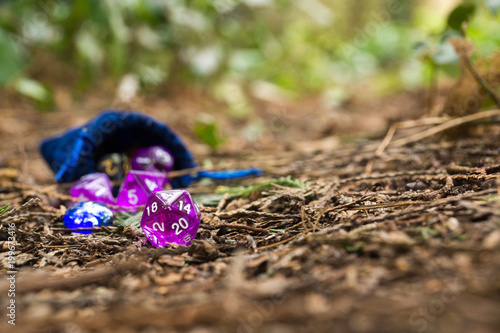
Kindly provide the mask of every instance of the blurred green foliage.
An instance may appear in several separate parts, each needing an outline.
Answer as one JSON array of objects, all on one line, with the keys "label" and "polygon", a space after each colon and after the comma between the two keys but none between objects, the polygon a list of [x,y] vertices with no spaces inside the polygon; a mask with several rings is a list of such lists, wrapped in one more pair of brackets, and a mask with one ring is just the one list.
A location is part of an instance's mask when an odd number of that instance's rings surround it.
[{"label": "blurred green foliage", "polygon": [[452,30],[460,31],[462,27],[462,23],[471,18],[476,10],[476,6],[472,3],[465,2],[456,6],[453,10],[449,15],[447,20],[447,24]]},{"label": "blurred green foliage", "polygon": [[[77,92],[84,91],[105,77],[117,81],[126,74],[134,74],[143,89],[150,90],[164,83],[203,84],[233,109],[236,116],[244,116],[248,111],[246,95],[249,91],[258,91],[263,82],[283,91],[301,95],[324,91],[325,99],[335,104],[368,79],[373,81],[378,92],[414,87],[424,83],[430,67],[456,62],[451,49],[442,43],[442,37],[446,32],[446,21],[453,30],[465,16],[476,12],[470,23],[470,36],[476,41],[481,52],[497,48],[500,43],[500,30],[497,23],[498,0],[466,1],[454,10],[447,20],[446,14],[436,14],[431,5],[414,0],[410,1],[384,0],[373,2],[354,0],[216,0],[212,1],[192,0],[46,0],[42,1],[8,0],[0,3],[0,86],[8,86],[33,99],[43,108],[50,108],[53,103],[49,85],[60,84],[69,85]],[[54,82],[47,64],[47,53],[50,67],[59,61],[71,69],[66,82]],[[417,41],[426,46],[425,51],[418,53],[413,47]],[[420,54],[433,61],[420,62]]]},{"label": "blurred green foliage", "polygon": [[215,118],[207,114],[202,114],[196,121],[194,125],[194,133],[202,142],[206,144],[210,147],[215,151],[221,145],[226,142],[226,138],[220,134],[219,128]]},{"label": "blurred green foliage", "polygon": [[0,216],[6,213],[7,212],[8,212],[10,205],[11,204],[7,204],[2,207],[0,207]]}]

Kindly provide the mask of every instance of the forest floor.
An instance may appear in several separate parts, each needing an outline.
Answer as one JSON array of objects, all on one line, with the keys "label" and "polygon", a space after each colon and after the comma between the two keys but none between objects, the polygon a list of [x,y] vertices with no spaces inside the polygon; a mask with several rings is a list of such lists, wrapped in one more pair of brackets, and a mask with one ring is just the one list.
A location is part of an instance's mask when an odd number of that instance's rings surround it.
[{"label": "forest floor", "polygon": [[[57,92],[59,112],[41,113],[22,101],[5,99],[0,126],[0,206],[21,207],[0,217],[0,274],[1,332],[275,332],[500,332],[500,128],[481,125],[481,137],[450,138],[441,134],[400,146],[389,146],[382,154],[375,154],[390,121],[416,119],[425,113],[425,99],[421,93],[408,93],[377,100],[354,100],[340,107],[325,108],[317,98],[291,106],[273,101],[254,101],[258,107],[252,127],[221,115],[217,105],[196,96],[157,98],[132,105],[177,130],[200,163],[221,169],[255,166],[265,170],[262,177],[219,183],[202,181],[188,189],[199,201],[202,214],[197,238],[189,247],[175,246],[155,248],[144,243],[144,235],[127,227],[108,227],[89,235],[71,234],[62,225],[62,216],[68,204],[68,185],[58,185],[38,152],[39,140],[85,122],[113,104],[100,94],[77,107],[68,102],[68,93]],[[200,110],[214,115],[230,141],[215,154],[195,139],[191,129]],[[250,185],[289,176],[299,180],[297,188],[280,185],[250,193],[249,197],[213,195],[217,186]],[[7,239],[9,223],[15,223],[16,242],[15,261],[15,298],[9,296]],[[11,299],[15,299],[16,326],[10,326],[7,307]],[[409,135],[405,130],[398,137]]]}]

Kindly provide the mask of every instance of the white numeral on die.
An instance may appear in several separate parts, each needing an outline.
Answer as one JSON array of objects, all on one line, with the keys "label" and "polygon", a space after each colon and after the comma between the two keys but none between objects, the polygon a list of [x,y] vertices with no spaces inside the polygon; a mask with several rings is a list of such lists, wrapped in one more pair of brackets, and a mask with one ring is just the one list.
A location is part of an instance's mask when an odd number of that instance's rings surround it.
[{"label": "white numeral on die", "polygon": [[[164,231],[164,225],[162,222],[161,224],[157,222],[156,222],[154,223],[153,224],[153,229],[157,231],[159,230],[160,231]],[[157,228],[158,226],[158,230]]]},{"label": "white numeral on die", "polygon": [[136,193],[136,191],[135,189],[131,189],[127,192],[129,201],[132,205],[136,205],[137,204],[139,199]]},{"label": "white numeral on die", "polygon": [[[157,202],[153,202],[153,204],[151,206],[151,212],[154,213],[157,211],[158,207]],[[150,208],[148,205],[147,209],[147,213],[149,217],[150,215]]]},{"label": "white numeral on die", "polygon": [[183,201],[179,201],[179,209],[182,210],[184,209],[188,214],[190,214],[191,206],[188,202],[188,204],[184,206],[184,205]]},{"label": "white numeral on die", "polygon": [[177,223],[173,223],[172,225],[172,229],[175,229],[175,234],[178,235],[181,233],[183,229],[187,229],[189,225],[186,219],[182,218],[180,218]]}]

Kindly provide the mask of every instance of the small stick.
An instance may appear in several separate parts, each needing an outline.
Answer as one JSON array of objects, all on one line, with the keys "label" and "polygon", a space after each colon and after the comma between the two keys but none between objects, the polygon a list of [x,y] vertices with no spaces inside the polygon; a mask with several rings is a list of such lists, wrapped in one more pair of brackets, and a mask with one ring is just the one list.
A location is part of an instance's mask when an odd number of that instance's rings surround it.
[{"label": "small stick", "polygon": [[[196,167],[192,168],[186,169],[172,171],[165,174],[166,177],[169,178],[174,178],[191,174],[199,171],[203,169],[205,169],[201,167]],[[207,169],[206,167],[205,170]]]},{"label": "small stick", "polygon": [[[258,246],[258,250],[265,250],[276,246],[281,245],[299,237],[306,234],[306,232],[302,232],[298,234],[297,234],[286,239],[275,243],[259,247]],[[307,231],[309,231],[308,229]]]},{"label": "small stick", "polygon": [[77,228],[71,228],[59,227],[55,227],[51,228],[51,230],[56,231],[69,231],[73,232],[78,231],[95,231],[108,230],[113,231],[117,229],[117,227],[109,226],[105,226],[107,227],[97,227]]},{"label": "small stick", "polygon": [[[398,128],[399,129],[411,128],[428,125],[441,124],[450,118],[444,117],[432,117],[430,118],[424,118],[422,119],[405,121],[392,124],[386,134],[383,140],[378,147],[375,152],[375,157],[380,157],[391,142]],[[373,168],[374,160],[370,160],[367,164],[365,168],[365,174],[371,174]]]},{"label": "small stick", "polygon": [[416,142],[444,131],[449,129],[455,127],[471,122],[478,120],[495,116],[500,116],[500,109],[495,109],[476,113],[469,115],[457,118],[452,119],[440,125],[430,128],[426,130],[404,138],[394,141],[393,141],[391,145],[397,147],[407,145],[405,144]]},{"label": "small stick", "polygon": [[416,120],[405,121],[393,124],[389,129],[384,139],[375,152],[375,156],[380,156],[390,143],[397,129],[411,128],[428,125],[432,125],[441,124],[450,118],[447,117],[433,117],[429,118],[425,118]]},{"label": "small stick", "polygon": [[40,247],[45,248],[51,249],[52,248],[56,249],[61,248],[71,248],[80,247],[83,245],[72,244],[69,244],[65,245],[53,245],[49,246],[47,245],[43,245]]},{"label": "small stick", "polygon": [[[495,103],[499,109],[500,107],[500,99],[486,81],[477,71],[470,57],[463,53],[463,58],[465,61],[465,65],[467,69],[472,75],[479,85],[480,85],[484,88]],[[463,38],[466,38],[467,21],[464,21],[461,27],[461,31]]]},{"label": "small stick", "polygon": [[243,225],[233,224],[221,224],[214,226],[206,224],[200,224],[200,228],[201,227],[208,230],[215,230],[223,228],[236,229],[240,229],[252,231],[261,233],[265,234],[269,234],[269,231],[265,229]]},{"label": "small stick", "polygon": [[217,206],[216,210],[216,214],[221,213],[224,208],[230,196],[229,197],[229,193],[225,193],[223,197]]},{"label": "small stick", "polygon": [[15,207],[12,209],[6,212],[2,215],[0,215],[0,221],[4,219],[28,208],[36,205],[40,202],[40,198],[33,198],[28,201],[29,202],[24,203],[21,207]]}]

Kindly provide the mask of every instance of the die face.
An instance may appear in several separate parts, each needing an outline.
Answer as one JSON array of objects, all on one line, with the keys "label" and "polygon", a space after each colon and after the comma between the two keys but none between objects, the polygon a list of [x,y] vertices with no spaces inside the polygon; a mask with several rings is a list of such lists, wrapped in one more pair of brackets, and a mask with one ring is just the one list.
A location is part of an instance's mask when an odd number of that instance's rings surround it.
[{"label": "die face", "polygon": [[150,156],[152,156],[154,161],[155,161],[155,167],[160,168],[160,171],[167,172],[173,171],[174,161],[172,154],[166,149],[162,147],[158,146],[154,146],[150,151]]},{"label": "die face", "polygon": [[173,243],[186,246],[190,244],[191,240],[195,238],[200,223],[195,204],[187,191],[181,190],[174,190],[172,191],[162,191],[154,193],[150,195],[141,220],[141,227],[153,246],[161,247],[171,243]]},{"label": "die face", "polygon": [[172,201],[172,202],[169,206],[169,210],[179,212],[180,214],[189,216],[191,218],[198,218],[196,207],[196,205],[187,191],[184,191],[186,192],[181,195],[180,195]]},{"label": "die face", "polygon": [[133,170],[128,173],[120,189],[116,202],[118,206],[131,207],[141,205],[145,205],[150,194],[157,191],[160,191],[166,183],[166,179],[163,173]]},{"label": "die face", "polygon": [[166,149],[160,146],[152,146],[150,147],[142,148],[137,151],[132,159],[131,165],[133,170],[153,171],[160,172],[169,172],[173,170],[174,160],[172,154]]},{"label": "die face", "polygon": [[182,214],[186,215],[186,214],[192,218],[198,218],[199,220],[201,214],[197,205],[192,199],[188,191],[182,190],[171,190],[169,191],[160,191],[155,193],[154,196],[150,196],[146,209],[147,213],[153,213],[148,210],[149,202],[158,201],[162,206],[161,210],[154,213],[159,214],[162,210],[169,211],[176,211]]},{"label": "die face", "polygon": [[114,198],[112,194],[112,185],[107,175],[103,173],[92,173],[84,176],[71,187],[70,192],[71,196],[84,200],[87,200],[110,204],[114,203]]},{"label": "die face", "polygon": [[[63,218],[63,221],[66,227],[70,229],[99,227],[112,225],[113,219],[113,212],[101,203],[90,201],[83,202],[78,203],[70,207],[66,212]],[[76,233],[89,234],[94,231],[89,230],[84,231],[72,231]]]},{"label": "die face", "polygon": [[141,226],[144,232],[152,244],[157,247],[161,247],[173,243],[186,246],[190,244],[192,239],[196,238],[196,234],[199,225],[199,221],[188,216],[169,211],[162,214],[154,215],[148,218],[146,218],[142,221]]},{"label": "die face", "polygon": [[96,165],[96,169],[101,172],[107,174],[111,180],[123,180],[128,168],[128,159],[125,154],[117,153],[113,153],[105,155],[99,159]]},{"label": "die face", "polygon": [[186,196],[190,196],[188,192],[184,190],[170,190],[168,191],[160,191],[156,193],[155,193],[154,197],[160,200],[166,208],[181,198],[186,198]]}]

